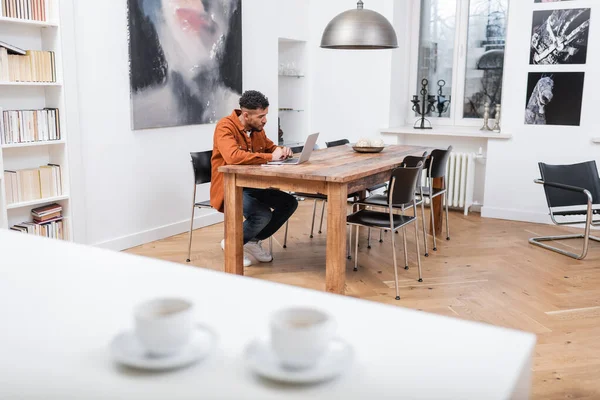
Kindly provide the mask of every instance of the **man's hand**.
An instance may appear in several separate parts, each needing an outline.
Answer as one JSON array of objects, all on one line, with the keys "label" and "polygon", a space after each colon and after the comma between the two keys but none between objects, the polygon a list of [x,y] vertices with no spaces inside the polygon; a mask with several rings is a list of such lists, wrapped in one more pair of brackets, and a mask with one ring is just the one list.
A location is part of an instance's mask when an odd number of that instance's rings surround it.
[{"label": "man's hand", "polygon": [[293,156],[293,153],[291,149],[287,147],[283,147],[284,157],[284,158],[288,158]]},{"label": "man's hand", "polygon": [[272,160],[275,161],[283,160],[285,157],[283,148],[279,147],[278,147],[273,151],[272,156]]},{"label": "man's hand", "polygon": [[293,154],[290,148],[284,147],[278,147],[272,152],[273,161],[283,160],[287,158],[292,156]]}]

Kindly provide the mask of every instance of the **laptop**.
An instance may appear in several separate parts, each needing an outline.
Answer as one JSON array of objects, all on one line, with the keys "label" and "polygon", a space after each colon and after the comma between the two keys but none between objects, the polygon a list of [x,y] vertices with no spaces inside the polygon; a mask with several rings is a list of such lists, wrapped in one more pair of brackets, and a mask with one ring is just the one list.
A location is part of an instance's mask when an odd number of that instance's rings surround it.
[{"label": "laptop", "polygon": [[300,157],[289,158],[284,160],[275,161],[271,161],[266,164],[274,165],[288,165],[288,164],[292,165],[304,163],[309,160],[310,156],[311,155],[317,140],[319,134],[318,132],[308,136],[304,144]]}]

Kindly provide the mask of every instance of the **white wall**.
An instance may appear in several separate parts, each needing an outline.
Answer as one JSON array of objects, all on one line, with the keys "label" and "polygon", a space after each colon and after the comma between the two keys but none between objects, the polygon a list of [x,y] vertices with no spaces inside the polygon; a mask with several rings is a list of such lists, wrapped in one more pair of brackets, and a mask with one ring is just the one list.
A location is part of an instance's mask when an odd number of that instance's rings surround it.
[{"label": "white wall", "polygon": [[[540,4],[534,5],[533,1],[511,0],[510,5],[502,107],[503,111],[503,131],[514,135],[511,141],[494,141],[489,143],[483,216],[537,222],[549,222],[548,211],[542,187],[533,183],[534,179],[540,177],[538,162],[553,163],[575,163],[590,160],[600,161],[600,146],[591,142],[592,137],[600,136],[600,120],[597,114],[595,97],[600,89],[600,77],[597,72],[600,66],[600,21],[598,15],[600,8],[596,0]],[[587,65],[568,65],[548,68],[528,65],[532,10],[541,9],[592,7],[587,60]],[[553,126],[532,126],[523,124],[528,71],[547,71],[586,71],[585,77],[581,121],[581,127]]]},{"label": "white wall", "polygon": [[[311,52],[311,70],[314,76],[311,82],[311,132],[320,132],[318,144],[324,146],[324,141],[347,138],[352,142],[361,137],[379,137],[378,129],[388,124],[390,107],[391,73],[392,54],[402,50],[374,50],[364,51],[323,49],[319,47],[322,34],[328,22],[338,14],[349,9],[356,7],[356,2],[340,0],[317,1],[311,0],[309,9],[310,33],[309,48]],[[364,4],[366,8],[379,12],[392,22],[393,18],[394,1],[389,0],[370,0]]]},{"label": "white wall", "polygon": [[[79,215],[86,219],[86,243],[117,249],[122,249],[185,231],[189,222],[193,181],[189,153],[211,149],[214,124],[134,131],[130,127],[127,24],[126,0],[104,0],[100,1],[74,1],[74,32],[77,56],[80,115],[82,169],[83,183],[73,195],[85,198],[85,215]],[[243,88],[261,90],[270,98],[272,118],[266,128],[270,139],[277,140],[277,38],[278,20],[276,0],[243,0]],[[213,223],[223,216],[215,212],[200,212],[197,225]],[[209,199],[208,186],[199,187],[198,198]]]}]

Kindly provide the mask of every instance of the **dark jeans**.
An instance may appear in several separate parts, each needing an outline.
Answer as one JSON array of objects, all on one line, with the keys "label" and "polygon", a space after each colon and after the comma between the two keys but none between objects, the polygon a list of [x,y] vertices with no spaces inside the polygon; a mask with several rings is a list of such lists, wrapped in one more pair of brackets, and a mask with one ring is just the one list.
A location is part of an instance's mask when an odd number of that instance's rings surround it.
[{"label": "dark jeans", "polygon": [[250,241],[265,240],[274,234],[289,218],[296,211],[298,204],[297,199],[293,196],[279,190],[271,189],[259,189],[243,188],[243,214],[246,219],[243,224],[243,236],[244,244]]}]

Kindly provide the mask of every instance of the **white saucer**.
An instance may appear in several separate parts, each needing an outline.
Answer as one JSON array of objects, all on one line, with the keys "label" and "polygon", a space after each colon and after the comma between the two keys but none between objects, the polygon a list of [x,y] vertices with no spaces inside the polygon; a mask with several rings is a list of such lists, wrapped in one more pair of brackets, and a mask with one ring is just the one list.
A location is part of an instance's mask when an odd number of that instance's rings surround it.
[{"label": "white saucer", "polygon": [[245,353],[246,362],[250,369],[261,376],[272,380],[289,383],[298,383],[302,384],[322,382],[333,378],[341,374],[351,364],[353,357],[353,350],[351,345],[339,338],[333,340],[326,352],[314,367],[296,370],[283,367],[279,362],[269,343],[264,339],[257,339],[251,342],[247,347]]},{"label": "white saucer", "polygon": [[110,345],[111,355],[115,361],[130,367],[149,370],[165,370],[179,368],[190,365],[207,356],[215,346],[216,340],[216,334],[208,327],[201,325],[197,325],[193,333],[189,344],[178,353],[173,355],[161,357],[150,356],[138,341],[133,332],[123,332],[117,335],[112,341]]}]

